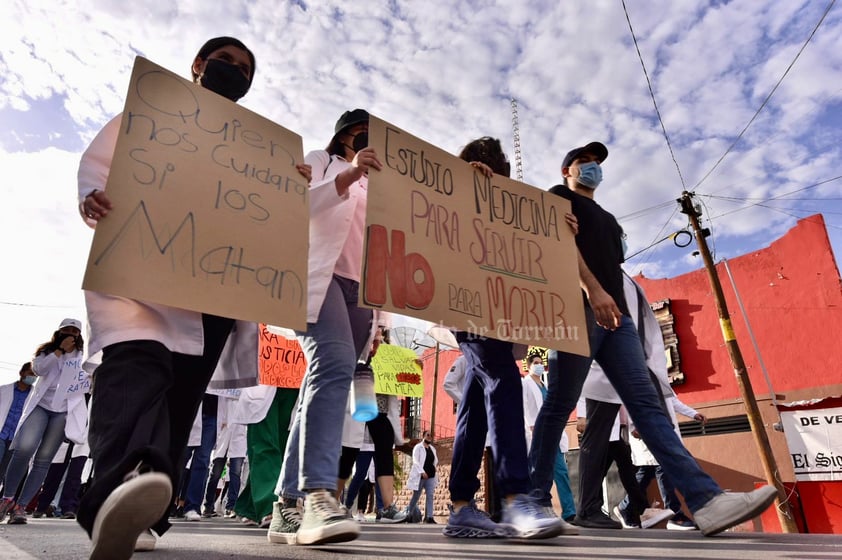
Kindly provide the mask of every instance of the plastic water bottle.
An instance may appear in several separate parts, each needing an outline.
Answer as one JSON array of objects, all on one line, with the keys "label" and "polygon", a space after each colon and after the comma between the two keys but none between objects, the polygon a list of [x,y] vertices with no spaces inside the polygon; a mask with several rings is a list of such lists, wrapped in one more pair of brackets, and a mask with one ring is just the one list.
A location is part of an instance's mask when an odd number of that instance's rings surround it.
[{"label": "plastic water bottle", "polygon": [[378,411],[374,388],[374,376],[372,371],[368,366],[360,365],[354,372],[351,390],[351,414],[353,419],[357,421],[364,422],[370,421],[377,417]]}]

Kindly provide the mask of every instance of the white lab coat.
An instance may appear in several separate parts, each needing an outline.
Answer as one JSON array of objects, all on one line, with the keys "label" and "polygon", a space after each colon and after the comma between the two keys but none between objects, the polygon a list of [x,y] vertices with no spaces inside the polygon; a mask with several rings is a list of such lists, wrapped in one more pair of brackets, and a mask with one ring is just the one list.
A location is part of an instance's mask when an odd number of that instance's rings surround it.
[{"label": "white lab coat", "polygon": [[[84,394],[90,390],[90,375],[82,369],[82,354],[77,350],[58,357],[54,353],[40,354],[33,359],[32,369],[40,376],[31,389],[18,424],[18,430],[31,413],[42,401],[51,385],[55,385],[56,389],[51,403],[43,403],[49,408],[60,408],[62,399],[66,401],[66,414],[65,436],[75,443],[80,444],[87,441],[87,423],[88,417]],[[15,446],[13,441],[11,448]]]},{"label": "white lab coat", "polygon": [[[543,396],[537,383],[532,379],[530,373],[522,378],[523,392],[524,423],[527,447],[528,451],[531,447],[533,429],[539,412],[543,404]],[[559,446],[561,452],[566,454],[569,450],[569,438],[564,430],[560,439]]]},{"label": "white lab coat", "polygon": [[[424,471],[424,464],[426,460],[426,450],[422,442],[418,442],[413,449],[412,458],[412,464],[406,487],[414,491],[419,489],[421,479],[421,475]],[[432,443],[429,448],[433,450],[434,466],[438,467],[438,459],[435,447]]]},{"label": "white lab coat", "polygon": [[[0,429],[4,425],[14,399],[14,389],[18,382],[16,381],[11,383],[0,386]],[[31,386],[25,397],[24,404],[24,408],[26,408],[26,401],[33,395],[34,389]],[[13,432],[12,437],[15,436]]]}]

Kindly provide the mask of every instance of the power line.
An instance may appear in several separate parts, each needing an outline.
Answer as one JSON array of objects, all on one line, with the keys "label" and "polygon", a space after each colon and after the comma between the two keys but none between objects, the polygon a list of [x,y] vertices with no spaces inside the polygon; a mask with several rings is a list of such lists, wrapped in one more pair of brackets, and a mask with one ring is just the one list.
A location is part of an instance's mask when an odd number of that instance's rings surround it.
[{"label": "power line", "polygon": [[749,121],[731,144],[713,166],[696,184],[693,188],[694,191],[705,181],[737,144],[776,91],[784,79],[788,74],[825,19],[836,0],[831,0],[820,19],[783,74],[775,85],[763,101]]},{"label": "power line", "polygon": [[0,301],[0,305],[3,305],[15,307],[43,308],[48,309],[78,309],[82,306],[78,305],[55,305],[35,304],[15,302]]},{"label": "power line", "polygon": [[665,139],[671,156],[676,168],[683,190],[686,190],[685,182],[675,155],[658,106],[650,79],[638,44],[626,5],[625,0],[622,0],[622,5],[639,60],[645,77],[652,102]]},{"label": "power line", "polygon": [[[838,176],[825,180],[785,193],[757,202],[708,218],[709,221],[744,210],[752,207],[761,205],[766,202],[783,198],[783,197],[817,187],[837,180],[842,179],[842,175],[838,175]],[[715,195],[697,195],[713,198],[718,198],[727,200],[727,197],[723,197]]]},{"label": "power line", "polygon": [[[675,215],[679,208],[680,207],[676,206],[670,215],[667,220],[660,229],[648,247],[643,251],[651,251],[652,248],[660,242],[659,239]],[[642,252],[640,251],[634,255],[635,256]],[[625,261],[627,262],[632,258],[631,257]]]},{"label": "power line", "polygon": [[674,200],[671,200],[649,207],[616,218],[618,222],[629,221],[642,217],[646,215],[651,212],[659,210],[670,206],[674,204]]}]

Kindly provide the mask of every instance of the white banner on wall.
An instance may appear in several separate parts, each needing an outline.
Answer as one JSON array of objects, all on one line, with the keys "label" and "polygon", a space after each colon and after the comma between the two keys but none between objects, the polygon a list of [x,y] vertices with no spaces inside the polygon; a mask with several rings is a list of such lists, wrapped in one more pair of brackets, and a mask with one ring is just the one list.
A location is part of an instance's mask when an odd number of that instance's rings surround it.
[{"label": "white banner on wall", "polygon": [[781,411],[781,417],[787,442],[797,481],[833,481],[842,480],[842,407]]}]

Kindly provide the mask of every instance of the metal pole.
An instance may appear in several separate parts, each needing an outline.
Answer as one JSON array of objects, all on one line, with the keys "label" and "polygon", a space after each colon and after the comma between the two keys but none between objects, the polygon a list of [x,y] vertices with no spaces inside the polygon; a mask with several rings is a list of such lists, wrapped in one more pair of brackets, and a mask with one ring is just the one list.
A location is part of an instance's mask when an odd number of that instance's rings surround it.
[{"label": "metal pole", "polygon": [[435,439],[436,411],[436,407],[438,387],[438,374],[439,364],[440,344],[437,340],[435,348],[434,373],[432,392],[431,418],[430,425],[430,432],[433,439]]},{"label": "metal pole", "polygon": [[679,200],[683,213],[687,214],[693,228],[714,295],[723,337],[737,381],[763,467],[767,483],[774,486],[778,491],[777,512],[783,533],[797,533],[798,529],[792,515],[785,488],[780,480],[779,472],[772,451],[740,349],[735,337],[721,284],[705,239],[706,233],[700,228],[698,218],[700,214],[693,206],[692,193],[685,191]]},{"label": "metal pole", "polygon": [[738,306],[745,322],[750,340],[757,356],[759,365],[764,376],[768,389],[770,393],[772,402],[777,412],[777,397],[774,391],[769,374],[764,362],[746,311],[732,273],[727,260],[723,258],[722,261],[734,292]]}]

